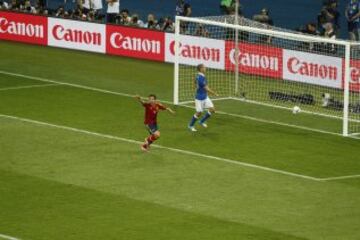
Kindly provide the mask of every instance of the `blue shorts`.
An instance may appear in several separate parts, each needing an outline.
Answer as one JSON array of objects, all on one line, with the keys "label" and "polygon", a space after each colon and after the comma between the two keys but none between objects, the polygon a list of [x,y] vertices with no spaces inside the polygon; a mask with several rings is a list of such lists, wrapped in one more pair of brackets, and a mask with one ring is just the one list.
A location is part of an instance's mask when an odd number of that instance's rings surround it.
[{"label": "blue shorts", "polygon": [[154,134],[155,132],[159,130],[159,128],[157,124],[147,124],[149,125],[145,125],[145,126],[149,132],[150,134]]}]

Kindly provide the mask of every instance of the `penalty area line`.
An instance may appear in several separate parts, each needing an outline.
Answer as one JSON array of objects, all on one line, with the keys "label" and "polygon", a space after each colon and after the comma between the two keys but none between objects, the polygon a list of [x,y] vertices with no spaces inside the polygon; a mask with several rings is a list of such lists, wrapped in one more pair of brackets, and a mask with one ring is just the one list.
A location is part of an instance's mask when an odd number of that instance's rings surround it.
[{"label": "penalty area line", "polygon": [[[321,181],[321,179],[314,177],[304,175],[285,171],[277,169],[261,166],[244,162],[234,160],[195,152],[174,148],[159,145],[155,144],[153,147],[192,156],[214,160],[234,165],[250,168],[257,169],[278,174],[299,178],[308,180],[317,181]],[[48,123],[30,119],[7,115],[0,114],[1,118],[9,119],[39,125],[70,131],[99,137],[109,139],[130,143],[139,145],[143,143],[143,142],[131,139],[124,138],[116,136],[94,132],[76,128]]]},{"label": "penalty area line", "polygon": [[0,239],[13,240],[22,240],[18,238],[17,238],[7,235],[5,235],[0,233]]}]

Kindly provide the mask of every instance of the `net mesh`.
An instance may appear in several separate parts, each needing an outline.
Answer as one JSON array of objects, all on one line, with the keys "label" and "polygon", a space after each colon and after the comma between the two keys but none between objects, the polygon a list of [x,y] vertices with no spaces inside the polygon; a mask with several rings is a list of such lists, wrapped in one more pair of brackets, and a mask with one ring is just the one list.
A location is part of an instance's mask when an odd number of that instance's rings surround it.
[{"label": "net mesh", "polygon": [[[345,47],[344,42],[326,43],[320,40],[308,40],[300,34],[290,36],[282,34],[282,32],[297,33],[292,31],[270,26],[244,18],[239,18],[239,25],[251,27],[255,29],[267,29],[278,30],[259,34],[258,31],[246,31],[216,26],[210,22],[206,24],[201,24],[189,21],[181,21],[180,37],[179,84],[179,103],[186,103],[194,100],[194,79],[197,72],[195,65],[203,63],[207,66],[207,77],[210,87],[219,93],[219,99],[233,99],[264,106],[285,109],[291,109],[295,106],[299,106],[302,112],[324,117],[317,119],[316,127],[321,126],[325,118],[335,119],[330,125],[336,126],[333,131],[338,133],[342,132],[342,124],[344,104],[344,69]],[[360,74],[360,45],[351,46],[352,81],[350,85],[349,126],[349,133],[360,133],[360,88],[358,83]],[[234,16],[219,16],[202,18],[213,22],[234,23]],[[189,63],[185,56],[195,57],[196,61]],[[238,76],[234,73],[238,64]],[[238,46],[236,46],[236,36],[238,36]],[[190,44],[193,49],[188,49]]]},{"label": "net mesh", "polygon": [[351,47],[350,71],[349,102],[349,133],[356,134],[360,133],[360,44],[353,44]]}]

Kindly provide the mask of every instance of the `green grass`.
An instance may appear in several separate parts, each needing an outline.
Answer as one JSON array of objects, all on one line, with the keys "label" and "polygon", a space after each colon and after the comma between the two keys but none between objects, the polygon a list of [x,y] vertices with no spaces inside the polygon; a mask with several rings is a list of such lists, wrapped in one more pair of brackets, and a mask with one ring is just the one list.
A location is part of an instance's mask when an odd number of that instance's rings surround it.
[{"label": "green grass", "polygon": [[[342,133],[342,124],[343,111],[330,108],[326,108],[322,107],[323,101],[322,93],[328,93],[335,101],[343,102],[344,97],[342,90],[314,85],[265,77],[243,74],[239,74],[238,93],[235,94],[234,72],[225,71],[212,69],[208,69],[207,74],[211,87],[216,90],[220,97],[227,97],[231,96],[240,99],[244,99],[261,104],[270,105],[290,109],[297,105],[304,111],[330,116],[333,118],[306,115],[306,118],[311,121],[304,120],[304,117],[297,117],[296,122],[286,114],[277,114],[272,119],[278,121],[278,116],[283,115],[287,115],[281,118],[281,122],[283,122],[340,133]],[[192,66],[180,65],[180,87],[179,96],[180,102],[185,102],[193,99],[193,79],[196,73],[196,69]],[[277,100],[270,99],[269,92],[277,92],[299,96],[305,94],[313,96],[314,100],[313,104],[304,104],[297,102]],[[227,104],[233,113],[235,109],[246,108],[246,114],[250,114],[256,116],[266,116],[267,119],[273,109],[268,107],[263,108],[258,112],[259,106],[254,108],[254,105],[246,106],[242,103],[232,104]],[[349,112],[349,129],[350,133],[360,133],[360,114]],[[356,92],[350,92],[349,100],[352,107],[360,103],[360,93]],[[256,110],[248,109],[251,108]]]},{"label": "green grass", "polygon": [[[329,181],[317,181],[228,163],[154,147],[147,155],[140,151],[138,144],[8,118],[0,117],[0,233],[17,237],[24,240],[57,239],[238,239],[274,240],[321,239],[360,239],[358,224],[360,220],[360,178]],[[318,178],[324,178],[360,174],[359,140],[256,121],[217,113],[209,122],[209,128],[192,135],[185,128],[194,110],[178,106],[176,117],[162,112],[159,117],[162,136],[157,143],[162,146],[199,153]],[[170,101],[172,96],[172,65],[57,49],[0,42],[0,70],[104,89],[121,93],[146,95],[155,92],[162,99]],[[0,91],[0,114],[19,117],[142,142],[147,133],[142,125],[143,109],[133,98],[68,86],[45,86],[41,88],[34,88]],[[217,108],[221,111],[337,132],[342,128],[336,121],[304,114],[294,116],[287,111],[231,101],[216,102]],[[0,74],[0,89],[46,83],[19,77]]]}]

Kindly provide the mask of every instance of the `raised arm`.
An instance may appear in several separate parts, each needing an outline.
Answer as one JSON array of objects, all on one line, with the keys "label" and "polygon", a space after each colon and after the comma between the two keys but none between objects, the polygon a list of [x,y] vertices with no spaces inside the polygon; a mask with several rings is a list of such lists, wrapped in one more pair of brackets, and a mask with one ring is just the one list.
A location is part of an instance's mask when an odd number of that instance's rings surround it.
[{"label": "raised arm", "polygon": [[171,108],[167,107],[166,110],[170,112],[171,114],[175,114],[175,110],[174,112]]},{"label": "raised arm", "polygon": [[142,105],[144,105],[145,102],[143,101],[139,95],[135,95],[135,97],[134,97],[137,101],[138,99],[138,102]]},{"label": "raised arm", "polygon": [[161,110],[165,110],[170,112],[171,114],[175,114],[175,110],[174,112],[170,107],[168,107],[160,103],[158,103],[158,105]]}]

